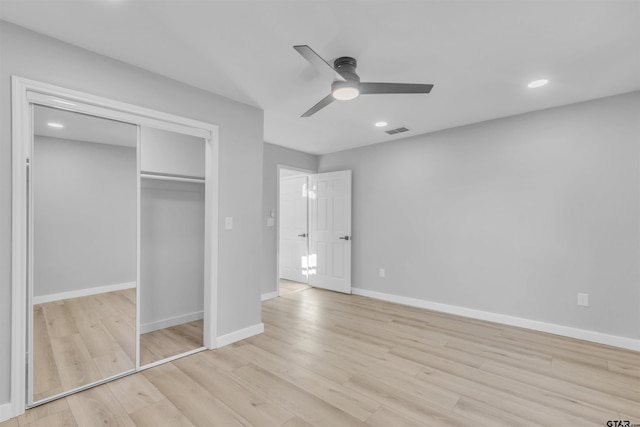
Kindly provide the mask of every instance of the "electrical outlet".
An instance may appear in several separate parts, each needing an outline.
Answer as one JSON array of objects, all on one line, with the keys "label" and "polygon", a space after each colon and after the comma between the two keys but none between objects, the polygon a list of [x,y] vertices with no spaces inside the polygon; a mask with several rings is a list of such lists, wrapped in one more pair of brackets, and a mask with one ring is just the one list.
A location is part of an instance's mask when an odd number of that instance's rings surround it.
[{"label": "electrical outlet", "polygon": [[584,307],[588,307],[589,305],[589,295],[584,293],[578,293],[578,305]]},{"label": "electrical outlet", "polygon": [[384,268],[380,268],[379,271],[379,277],[384,278],[386,274]]}]

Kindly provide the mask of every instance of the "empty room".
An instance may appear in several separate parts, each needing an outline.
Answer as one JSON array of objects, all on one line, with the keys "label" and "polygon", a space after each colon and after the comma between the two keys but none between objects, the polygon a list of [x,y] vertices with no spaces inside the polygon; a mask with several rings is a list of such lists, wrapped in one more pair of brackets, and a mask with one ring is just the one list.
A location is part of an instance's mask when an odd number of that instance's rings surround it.
[{"label": "empty room", "polygon": [[373,426],[640,426],[640,0],[309,1],[279,0],[0,0],[0,426]]}]

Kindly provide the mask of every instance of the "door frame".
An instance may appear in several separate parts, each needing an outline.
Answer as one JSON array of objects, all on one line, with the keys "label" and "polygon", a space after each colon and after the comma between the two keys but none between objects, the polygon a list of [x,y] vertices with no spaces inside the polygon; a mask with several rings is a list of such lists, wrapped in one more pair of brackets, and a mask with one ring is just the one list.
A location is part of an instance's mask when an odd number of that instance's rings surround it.
[{"label": "door frame", "polygon": [[10,418],[25,413],[27,398],[27,335],[29,324],[27,320],[28,305],[29,256],[28,252],[29,206],[27,160],[31,159],[31,141],[33,136],[32,109],[31,104],[36,100],[40,104],[94,115],[205,138],[206,169],[205,236],[204,331],[204,346],[210,349],[217,348],[217,317],[218,203],[219,130],[217,125],[203,122],[73,90],[13,75],[11,79],[12,89],[12,241],[11,351],[10,402],[11,411]]},{"label": "door frame", "polygon": [[[280,285],[279,287],[280,279],[280,185],[281,169],[301,172],[303,174],[307,174],[311,175],[318,172],[310,170],[283,164],[276,164],[276,183],[277,181],[276,190],[276,275],[275,279],[276,289],[276,296],[280,296]],[[307,210],[307,224],[308,222],[308,208]]]}]

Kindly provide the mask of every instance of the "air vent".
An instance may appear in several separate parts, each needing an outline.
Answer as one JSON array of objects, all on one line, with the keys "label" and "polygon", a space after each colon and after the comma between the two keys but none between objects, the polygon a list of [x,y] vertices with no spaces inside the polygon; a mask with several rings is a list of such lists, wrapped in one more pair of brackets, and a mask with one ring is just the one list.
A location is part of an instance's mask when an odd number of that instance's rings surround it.
[{"label": "air vent", "polygon": [[386,133],[391,135],[395,134],[409,131],[410,130],[405,127],[402,127],[394,129],[385,131]]}]

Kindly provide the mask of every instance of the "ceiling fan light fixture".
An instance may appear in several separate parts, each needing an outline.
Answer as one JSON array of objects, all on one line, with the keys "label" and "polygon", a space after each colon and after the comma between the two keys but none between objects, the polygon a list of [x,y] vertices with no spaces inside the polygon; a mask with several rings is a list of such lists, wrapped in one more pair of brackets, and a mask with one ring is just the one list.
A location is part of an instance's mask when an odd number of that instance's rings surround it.
[{"label": "ceiling fan light fixture", "polygon": [[360,93],[358,87],[353,85],[348,82],[343,82],[337,81],[332,84],[332,95],[334,99],[343,101],[346,100],[350,100],[356,98]]}]

